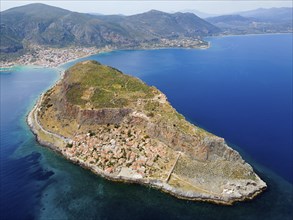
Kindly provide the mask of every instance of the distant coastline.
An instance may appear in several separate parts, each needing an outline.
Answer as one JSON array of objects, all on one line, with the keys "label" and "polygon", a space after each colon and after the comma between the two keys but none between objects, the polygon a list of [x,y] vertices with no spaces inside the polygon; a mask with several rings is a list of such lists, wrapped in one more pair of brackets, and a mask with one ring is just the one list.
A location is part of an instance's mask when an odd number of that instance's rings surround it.
[{"label": "distant coastline", "polygon": [[174,42],[170,45],[170,41],[168,44],[148,45],[144,45],[136,47],[130,48],[117,48],[105,47],[101,48],[89,47],[79,47],[57,48],[44,47],[37,45],[32,46],[35,50],[34,55],[29,53],[25,54],[18,58],[8,61],[0,61],[0,72],[6,72],[19,66],[37,66],[45,68],[55,68],[70,62],[93,55],[101,53],[105,53],[120,50],[146,50],[169,49],[209,49],[211,46],[209,39],[214,38],[231,37],[273,35],[293,34],[293,33],[260,33],[258,34],[229,34],[225,35],[225,34],[214,36],[206,37],[204,42],[203,40],[196,44],[191,43],[193,42],[188,42],[184,45],[180,45],[174,46]]},{"label": "distant coastline", "polygon": [[192,41],[190,40],[180,40],[174,42],[170,41],[159,44],[153,45],[143,45],[136,47],[130,48],[102,47],[104,48],[86,47],[79,47],[57,48],[43,47],[38,45],[34,45],[33,48],[35,50],[34,53],[27,53],[16,59],[8,61],[0,61],[0,72],[5,71],[10,68],[15,68],[15,66],[32,65],[51,68],[57,67],[66,63],[96,54],[100,53],[109,52],[117,50],[132,50],[136,49],[149,50],[154,49],[175,48],[198,49],[207,49],[210,47],[210,43],[205,41],[197,40]]},{"label": "distant coastline", "polygon": [[282,35],[286,34],[291,35],[293,34],[293,32],[287,32],[281,33],[281,32],[279,33],[255,33],[239,34],[228,34],[226,35],[224,34],[216,36],[207,37],[207,38],[222,37],[238,37],[253,36],[258,36],[267,35],[265,36],[272,35]]}]

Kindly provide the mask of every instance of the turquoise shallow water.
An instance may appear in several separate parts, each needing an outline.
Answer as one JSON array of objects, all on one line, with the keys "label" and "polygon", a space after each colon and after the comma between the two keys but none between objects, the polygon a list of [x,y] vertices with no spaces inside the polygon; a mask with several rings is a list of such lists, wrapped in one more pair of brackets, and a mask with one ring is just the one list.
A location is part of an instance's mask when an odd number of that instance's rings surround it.
[{"label": "turquoise shallow water", "polygon": [[[290,140],[292,136],[292,60],[292,53],[289,49],[292,44],[292,35],[264,35],[256,36],[217,38],[211,39],[212,47],[208,50],[194,50],[174,49],[143,51],[118,51],[82,59],[94,59],[141,78],[151,85],[155,85],[166,94],[173,105],[191,121],[223,137],[237,148],[246,160],[252,164],[258,173],[269,185],[268,190],[253,201],[239,203],[231,207],[225,207],[205,203],[182,201],[153,189],[136,185],[113,183],[96,176],[85,170],[67,161],[49,150],[38,145],[25,122],[25,116],[40,93],[48,88],[58,77],[58,71],[53,69],[38,69],[24,67],[12,72],[1,73],[1,199],[1,219],[207,219],[292,219],[292,186],[292,144]],[[62,66],[65,68],[73,64],[73,62]]]}]

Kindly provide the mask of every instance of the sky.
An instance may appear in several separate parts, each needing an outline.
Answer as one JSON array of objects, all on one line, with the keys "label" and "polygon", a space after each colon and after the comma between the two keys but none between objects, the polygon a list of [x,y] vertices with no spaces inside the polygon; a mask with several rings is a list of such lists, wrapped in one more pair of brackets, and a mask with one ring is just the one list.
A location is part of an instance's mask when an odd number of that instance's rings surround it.
[{"label": "sky", "polygon": [[96,13],[107,14],[119,14],[130,15],[145,12],[154,9],[167,12],[188,11],[196,10],[202,12],[210,14],[226,14],[256,9],[259,8],[284,7],[292,7],[292,0],[267,0],[263,1],[251,0],[232,0],[228,1],[216,0],[207,0],[203,1],[191,0],[186,1],[166,0],[150,1],[152,0],[137,1],[133,0],[127,1],[122,0],[114,1],[90,0],[92,1],[73,0],[75,1],[70,0],[56,1],[58,0],[36,1],[7,0],[0,0],[0,10],[3,11],[10,8],[33,3],[42,3],[78,12]]}]

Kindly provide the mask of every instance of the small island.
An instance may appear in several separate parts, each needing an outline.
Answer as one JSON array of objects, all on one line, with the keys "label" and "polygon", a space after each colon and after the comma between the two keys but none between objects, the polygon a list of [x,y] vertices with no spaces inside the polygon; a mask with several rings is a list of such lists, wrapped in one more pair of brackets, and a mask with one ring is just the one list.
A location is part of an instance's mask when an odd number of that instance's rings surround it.
[{"label": "small island", "polygon": [[229,147],[223,139],[191,124],[171,106],[164,94],[154,87],[150,87],[137,78],[124,74],[118,70],[101,64],[95,61],[85,61],[77,64],[65,71],[62,77],[54,86],[41,96],[27,118],[28,123],[40,143],[59,153],[69,160],[109,180],[142,184],[161,190],[179,198],[198,201],[206,201],[221,204],[230,205],[237,201],[241,201],[251,199],[266,189],[266,183],[260,179],[251,166],[244,161],[238,152]]}]

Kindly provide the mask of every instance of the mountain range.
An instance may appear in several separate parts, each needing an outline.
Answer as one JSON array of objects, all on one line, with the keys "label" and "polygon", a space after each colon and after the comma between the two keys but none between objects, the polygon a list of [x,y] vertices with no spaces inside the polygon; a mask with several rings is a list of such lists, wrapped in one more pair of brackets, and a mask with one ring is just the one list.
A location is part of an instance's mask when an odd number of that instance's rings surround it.
[{"label": "mountain range", "polygon": [[202,39],[203,37],[224,34],[270,33],[281,32],[292,32],[292,8],[283,8],[261,9],[236,14],[205,18],[205,20],[190,12],[186,13],[179,12],[175,13],[169,13],[153,10],[144,13],[129,16],[119,15],[107,15],[83,13],[79,13],[39,3],[36,3],[9,9],[0,13],[1,18],[0,27],[0,36],[1,42],[0,46],[1,58],[14,54],[18,55],[26,51],[27,45],[31,44],[55,47],[78,46],[89,47],[93,46],[98,47],[110,46],[116,48],[122,49],[139,47],[144,44],[152,45],[159,42],[163,39],[172,40],[188,39],[195,40]]},{"label": "mountain range", "polygon": [[235,14],[212,17],[206,18],[207,21],[213,24],[221,29],[223,33],[230,34],[246,34],[269,33],[282,33],[292,32],[292,23],[293,19],[292,17],[293,11],[292,13],[292,8],[287,8],[276,8],[264,9],[262,8],[250,11],[240,12]]},{"label": "mountain range", "polygon": [[73,12],[67,10],[38,3],[14,8],[1,12],[1,36],[1,45],[0,49],[1,53],[14,53],[24,48],[26,43],[31,43],[56,47],[61,47],[73,45],[78,46],[91,46],[102,47],[108,45],[115,46],[121,48],[126,48],[138,46],[142,43],[147,43],[156,42],[164,38],[168,39],[189,38],[199,39],[200,37],[207,36],[219,33],[220,29],[206,21],[191,13],[177,13],[171,14],[154,10],[145,13],[129,16],[118,15],[108,16]]}]

